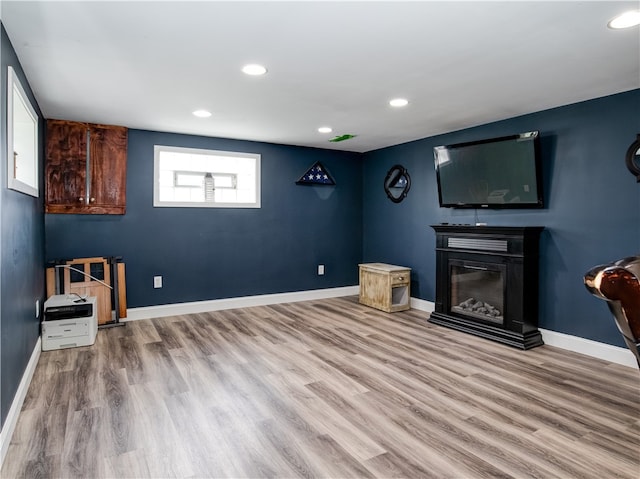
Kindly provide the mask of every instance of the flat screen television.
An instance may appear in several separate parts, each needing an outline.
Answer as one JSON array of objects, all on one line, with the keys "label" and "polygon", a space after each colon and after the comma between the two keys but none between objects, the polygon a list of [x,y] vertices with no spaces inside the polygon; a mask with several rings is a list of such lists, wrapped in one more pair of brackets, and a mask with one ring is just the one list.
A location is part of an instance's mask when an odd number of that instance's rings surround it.
[{"label": "flat screen television", "polygon": [[458,208],[543,208],[539,134],[536,130],[516,135],[436,147],[434,149],[435,165],[440,206]]}]

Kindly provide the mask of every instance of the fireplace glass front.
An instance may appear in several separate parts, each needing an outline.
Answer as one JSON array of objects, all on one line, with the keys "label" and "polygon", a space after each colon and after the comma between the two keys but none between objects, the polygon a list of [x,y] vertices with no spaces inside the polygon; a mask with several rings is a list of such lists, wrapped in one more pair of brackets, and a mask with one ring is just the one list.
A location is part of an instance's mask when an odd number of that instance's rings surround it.
[{"label": "fireplace glass front", "polygon": [[450,301],[451,313],[464,316],[468,318],[502,325],[504,323],[505,269],[501,264],[487,264],[463,261],[450,260]]}]

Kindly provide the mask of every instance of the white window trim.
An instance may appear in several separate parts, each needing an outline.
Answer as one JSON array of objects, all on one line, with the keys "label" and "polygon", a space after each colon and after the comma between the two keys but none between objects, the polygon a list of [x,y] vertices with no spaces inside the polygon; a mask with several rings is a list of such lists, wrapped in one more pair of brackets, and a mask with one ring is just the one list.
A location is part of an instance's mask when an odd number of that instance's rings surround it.
[{"label": "white window trim", "polygon": [[[38,116],[15,71],[10,65],[8,69],[7,84],[8,88],[7,93],[7,188],[9,188],[35,197],[39,197],[39,188],[38,184],[39,180],[38,161],[39,154],[38,139]],[[33,174],[30,183],[26,183],[15,177],[16,160],[14,156],[14,110],[15,106],[13,100],[15,92],[19,96],[29,115],[32,121],[34,158],[33,157],[34,164],[30,165],[33,170]]]},{"label": "white window trim", "polygon": [[[158,145],[154,145],[154,164],[153,207],[176,207],[199,208],[261,208],[261,155],[252,153],[236,152],[204,149],[200,149]],[[160,175],[159,162],[161,152],[174,152],[188,154],[214,155],[230,157],[247,158],[253,158],[256,162],[256,176],[255,180],[256,196],[256,202],[252,203],[228,203],[216,202],[218,203],[195,202],[159,201],[159,177]]]}]

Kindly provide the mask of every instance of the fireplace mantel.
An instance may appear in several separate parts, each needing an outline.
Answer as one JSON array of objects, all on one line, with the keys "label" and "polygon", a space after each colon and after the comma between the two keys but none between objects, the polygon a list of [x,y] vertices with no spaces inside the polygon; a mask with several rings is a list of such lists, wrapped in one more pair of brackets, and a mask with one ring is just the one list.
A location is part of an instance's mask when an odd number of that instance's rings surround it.
[{"label": "fireplace mantel", "polygon": [[[528,349],[544,344],[538,328],[538,262],[539,236],[544,228],[537,226],[516,227],[500,226],[477,226],[449,224],[431,225],[436,233],[436,295],[435,310],[431,315],[430,322],[452,328],[523,349]],[[480,308],[471,309],[472,304]]]}]

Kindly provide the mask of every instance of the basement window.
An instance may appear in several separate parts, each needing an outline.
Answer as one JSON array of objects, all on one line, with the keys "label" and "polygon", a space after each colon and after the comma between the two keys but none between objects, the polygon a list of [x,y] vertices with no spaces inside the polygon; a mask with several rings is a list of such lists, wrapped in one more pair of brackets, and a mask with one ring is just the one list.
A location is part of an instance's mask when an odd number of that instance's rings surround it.
[{"label": "basement window", "polygon": [[11,189],[36,197],[39,197],[38,180],[38,116],[29,99],[14,69],[9,65],[7,79],[8,86],[7,97],[7,186]]},{"label": "basement window", "polygon": [[156,145],[154,151],[154,207],[217,207],[240,208],[260,208],[260,155],[256,154],[185,148]]}]

